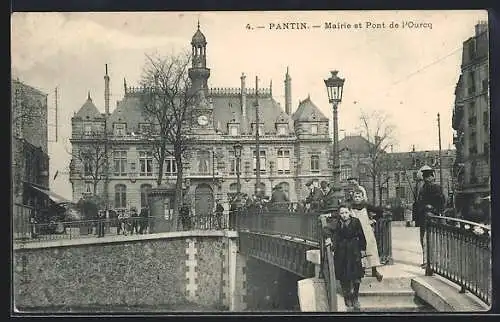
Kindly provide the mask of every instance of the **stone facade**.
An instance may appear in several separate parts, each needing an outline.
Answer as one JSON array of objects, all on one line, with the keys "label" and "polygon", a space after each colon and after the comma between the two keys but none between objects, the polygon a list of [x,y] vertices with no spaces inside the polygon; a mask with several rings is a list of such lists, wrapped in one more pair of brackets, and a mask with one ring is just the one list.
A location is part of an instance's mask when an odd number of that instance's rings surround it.
[{"label": "stone facade", "polygon": [[[309,192],[304,185],[311,178],[330,181],[332,176],[329,164],[331,145],[329,122],[309,97],[300,102],[295,112],[291,112],[291,78],[287,70],[285,85],[287,96],[284,110],[272,95],[272,84],[267,88],[247,88],[245,75],[241,76],[240,88],[211,88],[205,87],[211,72],[206,65],[206,41],[199,29],[192,41],[194,57],[189,73],[193,86],[200,86],[199,91],[204,95],[193,109],[193,118],[189,125],[196,142],[190,146],[189,155],[183,162],[183,177],[194,214],[212,211],[215,199],[222,199],[223,203],[228,201],[228,194],[237,190],[237,178],[235,167],[234,145],[238,142],[243,146],[240,169],[241,179],[241,192],[252,195],[256,185],[255,159],[257,123],[255,101],[259,101],[259,135],[261,159],[261,187],[269,197],[274,186],[281,184],[292,202],[304,199]],[[108,145],[109,169],[102,175],[108,179],[106,186],[103,180],[99,182],[97,194],[108,196],[109,203],[115,208],[141,207],[141,187],[155,186],[159,167],[156,160],[147,154],[151,146],[144,128],[150,125],[140,103],[141,89],[129,87],[124,82],[124,98],[118,102],[115,110],[108,113],[101,113],[89,97],[72,119],[72,139],[73,155],[70,178],[73,186],[73,199],[77,200],[87,191],[92,179],[82,174],[84,166],[76,154],[83,145],[103,139]],[[175,183],[177,170],[172,166],[172,158],[165,160],[163,184]],[[117,186],[126,196],[126,201],[117,203]],[[105,87],[110,86],[105,75]],[[207,120],[199,123],[199,118]]]},{"label": "stone facade", "polygon": [[[103,239],[94,243],[80,244],[73,243],[63,246],[46,244],[14,249],[14,301],[16,308],[21,311],[39,308],[52,308],[102,306],[117,306],[121,305],[145,307],[164,306],[173,306],[186,303],[193,303],[204,307],[221,308],[223,304],[231,310],[241,310],[241,307],[230,307],[227,295],[223,292],[224,280],[228,281],[228,271],[222,267],[228,263],[228,239],[223,233],[201,234],[173,233],[138,237],[119,242]],[[232,277],[236,287],[243,287],[240,262],[240,273]]]}]

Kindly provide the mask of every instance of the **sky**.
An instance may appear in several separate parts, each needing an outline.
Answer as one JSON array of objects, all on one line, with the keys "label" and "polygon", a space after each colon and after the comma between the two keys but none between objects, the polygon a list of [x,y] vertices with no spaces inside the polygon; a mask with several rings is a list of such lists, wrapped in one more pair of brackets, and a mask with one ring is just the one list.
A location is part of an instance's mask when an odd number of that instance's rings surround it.
[{"label": "sky", "polygon": [[[50,171],[52,175],[59,171],[58,177],[50,182],[51,190],[71,199],[71,187],[67,175],[70,156],[71,117],[84,103],[89,92],[96,106],[104,113],[104,75],[106,63],[111,80],[111,109],[116,108],[116,102],[123,97],[123,79],[130,86],[138,85],[147,54],[167,55],[190,48],[190,42],[199,21],[201,29],[207,39],[207,64],[211,71],[208,87],[239,87],[241,73],[247,74],[247,87],[255,87],[255,76],[259,77],[259,88],[268,87],[272,80],[273,96],[284,108],[284,82],[287,66],[292,80],[292,111],[308,96],[329,119],[332,114],[324,82],[332,70],[338,70],[340,77],[345,78],[343,99],[339,106],[339,120],[340,136],[359,133],[360,112],[382,111],[390,116],[390,121],[396,128],[394,151],[409,151],[414,144],[417,150],[438,150],[437,112],[441,117],[442,148],[452,148],[453,131],[451,125],[455,86],[460,74],[463,42],[474,35],[474,26],[480,20],[487,21],[487,11],[442,11],[366,11],[192,12],[38,13],[14,13],[11,21],[11,42],[12,76],[47,93],[50,112],[49,123],[55,124],[55,88],[58,87],[58,141],[49,143]],[[289,30],[278,29],[281,23],[306,23],[309,29]],[[342,26],[349,24],[350,28],[325,29],[325,23]],[[55,126],[49,126],[49,139],[55,140]],[[399,28],[390,28],[391,22],[399,24]],[[418,28],[407,26],[422,24],[426,25]],[[362,28],[353,28],[359,23]]]}]

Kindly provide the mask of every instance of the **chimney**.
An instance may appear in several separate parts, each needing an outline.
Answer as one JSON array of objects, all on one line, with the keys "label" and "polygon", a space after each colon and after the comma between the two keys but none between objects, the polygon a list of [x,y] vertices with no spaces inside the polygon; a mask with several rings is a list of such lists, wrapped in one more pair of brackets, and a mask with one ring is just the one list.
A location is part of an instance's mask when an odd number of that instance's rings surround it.
[{"label": "chimney", "polygon": [[292,105],[291,99],[292,101],[291,94],[291,78],[289,74],[289,70],[287,66],[287,70],[285,78],[285,113],[289,115],[290,115],[291,111],[291,103]]},{"label": "chimney", "polygon": [[105,84],[105,90],[104,94],[105,104],[105,112],[106,116],[108,116],[110,111],[109,112],[110,93],[110,88],[109,83],[110,85],[110,79],[108,75],[108,68],[106,63],[105,65],[105,74],[104,78]]},{"label": "chimney", "polygon": [[241,125],[240,123],[241,129],[241,133],[246,133],[247,119],[246,95],[246,82],[245,84],[246,77],[244,73],[243,72],[240,78],[241,80]]},{"label": "chimney", "polygon": [[475,35],[477,36],[482,33],[488,30],[488,25],[486,21],[478,21],[478,22],[475,26]]}]

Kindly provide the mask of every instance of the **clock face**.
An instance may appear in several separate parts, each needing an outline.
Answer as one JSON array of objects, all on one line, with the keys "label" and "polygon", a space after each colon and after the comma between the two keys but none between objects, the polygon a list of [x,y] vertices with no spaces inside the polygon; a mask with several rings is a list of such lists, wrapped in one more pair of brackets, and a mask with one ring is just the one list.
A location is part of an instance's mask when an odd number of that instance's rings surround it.
[{"label": "clock face", "polygon": [[208,124],[208,117],[204,115],[200,115],[202,116],[199,116],[197,120],[199,125],[203,125],[203,126]]}]

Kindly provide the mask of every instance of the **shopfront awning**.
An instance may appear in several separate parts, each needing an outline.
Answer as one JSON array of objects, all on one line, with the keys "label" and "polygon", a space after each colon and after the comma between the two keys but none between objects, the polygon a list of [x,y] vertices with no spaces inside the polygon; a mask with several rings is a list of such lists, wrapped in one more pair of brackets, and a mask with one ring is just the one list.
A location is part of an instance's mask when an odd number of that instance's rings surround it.
[{"label": "shopfront awning", "polygon": [[49,190],[44,189],[36,187],[32,185],[31,186],[31,187],[43,193],[49,197],[52,201],[56,203],[71,202],[71,201]]}]

